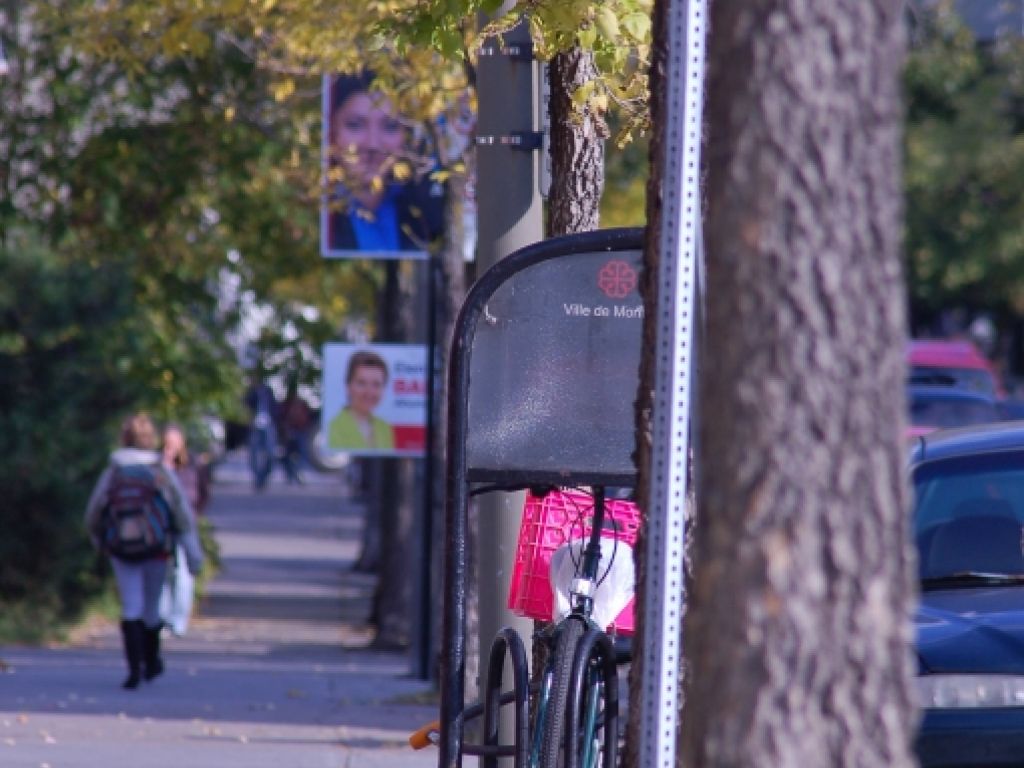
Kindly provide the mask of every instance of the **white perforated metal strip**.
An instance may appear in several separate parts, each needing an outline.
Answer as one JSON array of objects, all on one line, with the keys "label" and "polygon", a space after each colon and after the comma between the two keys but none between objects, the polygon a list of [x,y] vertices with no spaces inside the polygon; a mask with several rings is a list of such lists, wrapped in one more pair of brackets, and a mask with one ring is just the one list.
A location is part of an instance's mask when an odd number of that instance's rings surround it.
[{"label": "white perforated metal strip", "polygon": [[665,153],[658,286],[656,360],[651,488],[646,547],[646,582],[644,606],[645,647],[650,649],[642,671],[639,764],[647,768],[675,768],[679,692],[680,638],[683,592],[684,531],[693,365],[694,331],[698,316],[696,308],[696,268],[700,243],[700,152],[707,16],[707,0],[671,0],[669,20]]}]

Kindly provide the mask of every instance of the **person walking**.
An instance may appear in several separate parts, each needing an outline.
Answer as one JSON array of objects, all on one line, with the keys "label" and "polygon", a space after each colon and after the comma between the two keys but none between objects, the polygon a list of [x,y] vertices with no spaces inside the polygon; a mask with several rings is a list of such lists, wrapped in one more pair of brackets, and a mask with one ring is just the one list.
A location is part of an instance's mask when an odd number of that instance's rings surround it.
[{"label": "person walking", "polygon": [[119,448],[112,452],[108,464],[94,487],[85,511],[85,527],[94,546],[110,558],[121,603],[121,632],[128,673],[122,687],[129,690],[136,689],[141,679],[152,680],[165,670],[160,653],[160,633],[162,625],[159,609],[160,596],[166,575],[168,557],[177,540],[183,545],[190,574],[199,575],[203,566],[203,557],[192,509],[176,477],[161,465],[161,455],[156,451],[157,433],[150,416],[140,413],[128,418],[122,425]]},{"label": "person walking", "polygon": [[172,423],[165,426],[163,431],[161,452],[163,465],[175,474],[195,514],[202,515],[209,496],[204,491],[200,467],[193,459],[188,449],[186,436],[181,426]]},{"label": "person walking", "polygon": [[253,475],[254,486],[257,491],[264,490],[271,474],[276,451],[275,414],[277,405],[273,389],[256,373],[244,397],[244,401],[251,414],[248,442],[250,467]]},{"label": "person walking", "polygon": [[[178,542],[168,562],[166,578],[160,601],[160,613],[163,621],[174,635],[180,637],[186,635],[192,612],[195,582],[186,566],[187,554],[183,544]],[[163,429],[161,455],[163,466],[177,478],[186,498],[197,516],[203,514],[208,497],[205,490],[201,470],[190,455],[184,430],[178,424],[168,424]]]},{"label": "person walking", "polygon": [[302,477],[299,471],[300,462],[309,464],[308,449],[308,432],[312,422],[312,412],[307,402],[297,391],[297,382],[290,380],[285,398],[281,402],[278,410],[279,416],[279,430],[283,443],[282,464],[285,470],[288,484],[302,484]]}]

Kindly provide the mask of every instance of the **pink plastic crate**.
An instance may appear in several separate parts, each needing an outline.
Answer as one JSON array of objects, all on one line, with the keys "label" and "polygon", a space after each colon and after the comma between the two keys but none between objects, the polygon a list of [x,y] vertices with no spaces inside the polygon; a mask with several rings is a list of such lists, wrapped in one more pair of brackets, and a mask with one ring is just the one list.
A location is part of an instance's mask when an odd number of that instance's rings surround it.
[{"label": "pink plastic crate", "polygon": [[[554,602],[550,580],[550,560],[555,550],[569,539],[587,537],[590,531],[593,500],[589,495],[576,491],[554,491],[541,498],[528,493],[522,519],[508,601],[508,607],[516,614],[540,620],[550,621]],[[601,538],[617,539],[633,546],[636,542],[640,521],[640,512],[634,503],[622,500],[606,500],[606,528]],[[634,604],[632,599],[607,630],[622,635],[632,635],[634,626]],[[614,519],[616,524],[614,530],[608,527],[608,519]]]}]

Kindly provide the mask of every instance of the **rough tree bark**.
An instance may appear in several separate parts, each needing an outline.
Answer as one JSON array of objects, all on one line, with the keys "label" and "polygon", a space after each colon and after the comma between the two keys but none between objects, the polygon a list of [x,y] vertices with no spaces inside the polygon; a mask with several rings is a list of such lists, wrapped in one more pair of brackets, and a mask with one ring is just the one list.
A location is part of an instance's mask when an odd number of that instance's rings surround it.
[{"label": "rough tree bark", "polygon": [[683,719],[683,761],[688,766],[909,766],[913,718],[910,614],[913,595],[901,434],[905,310],[900,260],[900,110],[898,86],[902,49],[899,0],[750,0],[713,3],[709,44],[707,185],[708,353],[702,358],[699,504],[694,579],[684,631],[690,678]]},{"label": "rough tree bark", "polygon": [[550,63],[550,147],[552,167],[552,181],[548,201],[548,237],[596,230],[599,223],[599,206],[604,184],[604,142],[608,132],[604,119],[587,108],[581,113],[575,112],[571,97],[577,89],[595,78],[597,74],[592,53],[577,47],[554,57]]}]

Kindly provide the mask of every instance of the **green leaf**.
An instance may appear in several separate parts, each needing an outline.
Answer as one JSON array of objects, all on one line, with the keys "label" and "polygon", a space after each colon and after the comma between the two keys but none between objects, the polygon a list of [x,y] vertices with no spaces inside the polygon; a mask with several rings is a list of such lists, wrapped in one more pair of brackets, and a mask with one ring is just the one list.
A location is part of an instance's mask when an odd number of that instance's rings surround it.
[{"label": "green leaf", "polygon": [[621,21],[622,28],[633,41],[640,42],[648,42],[651,38],[652,25],[650,17],[645,14],[639,13],[632,13],[625,16]]}]

